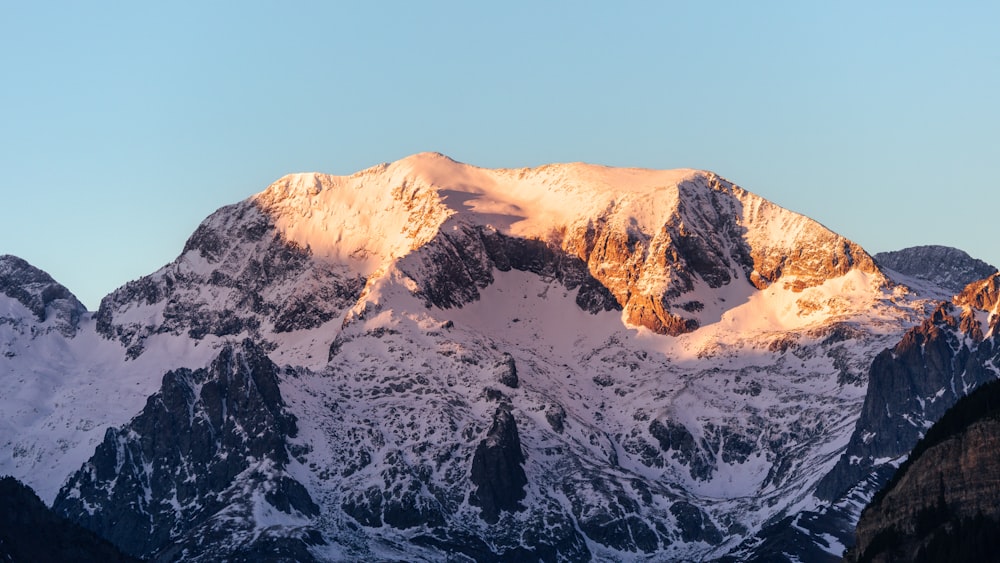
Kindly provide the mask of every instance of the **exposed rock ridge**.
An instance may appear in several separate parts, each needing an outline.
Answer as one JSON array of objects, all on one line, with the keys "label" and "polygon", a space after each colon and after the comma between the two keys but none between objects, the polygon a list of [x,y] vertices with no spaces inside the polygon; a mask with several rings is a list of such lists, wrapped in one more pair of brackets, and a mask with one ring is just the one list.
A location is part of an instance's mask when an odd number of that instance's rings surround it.
[{"label": "exposed rock ridge", "polygon": [[1000,274],[995,273],[986,278],[970,283],[959,293],[955,296],[954,301],[956,305],[993,314],[989,328],[994,329],[997,304],[1000,303]]},{"label": "exposed rock ridge", "polygon": [[993,381],[1000,372],[1000,347],[997,342],[997,274],[973,283],[950,302],[941,303],[923,323],[907,332],[895,346],[880,353],[870,365],[868,387],[861,413],[847,447],[835,466],[817,485],[815,493],[818,498],[832,503],[808,522],[800,521],[818,534],[833,533],[846,545],[851,545],[853,537],[831,529],[840,527],[837,522],[855,522],[861,508],[890,477],[897,466],[919,439],[957,400],[984,383]]},{"label": "exposed rock ridge", "polygon": [[951,247],[935,245],[911,247],[895,251],[877,253],[874,257],[878,264],[906,275],[929,281],[955,293],[962,291],[968,284],[988,277],[997,272],[997,268],[981,260],[973,258],[964,251]]},{"label": "exposed rock ridge", "polygon": [[[67,337],[73,337],[78,330],[80,319],[86,311],[85,306],[65,287],[58,283],[47,273],[31,265],[23,259],[10,255],[0,255],[0,293],[15,300],[31,311],[38,323],[44,323],[51,320],[54,328]],[[15,322],[16,318],[9,321]]]},{"label": "exposed rock ridge", "polygon": [[296,419],[287,413],[278,388],[277,369],[260,348],[247,339],[240,344],[227,345],[209,367],[196,370],[181,369],[165,373],[161,390],[149,398],[143,411],[122,428],[109,430],[92,458],[63,486],[52,508],[115,543],[126,552],[144,559],[155,556],[168,560],[178,557],[193,560],[214,555],[203,551],[206,538],[226,536],[245,544],[242,551],[256,544],[265,556],[270,548],[268,534],[255,533],[256,513],[284,513],[289,520],[299,522],[301,534],[281,534],[278,544],[296,543],[296,535],[314,542],[321,540],[308,530],[308,519],[319,511],[304,488],[284,471],[289,459],[287,439],[297,434]]},{"label": "exposed rock ridge", "polygon": [[[483,223],[475,214],[456,212],[441,228],[437,236],[400,267],[417,282],[420,295],[433,305],[452,308],[479,298],[478,290],[492,283],[492,269],[518,269],[556,277],[572,289],[582,284],[577,302],[588,311],[622,309],[627,322],[663,334],[677,335],[694,330],[701,325],[704,294],[733,283],[751,285],[759,290],[783,278],[792,290],[800,291],[857,269],[881,279],[881,273],[863,248],[804,217],[778,207],[710,173],[692,172],[677,184],[635,193],[624,192],[589,216],[567,216],[544,232],[529,235]],[[675,201],[673,205],[654,202],[656,198]],[[637,219],[653,209],[660,214]]]},{"label": "exposed rock ridge", "polygon": [[[480,287],[490,280],[488,259],[496,257],[491,248],[481,249],[473,231],[496,231],[500,237],[544,242],[583,261],[591,275],[613,295],[628,322],[665,334],[680,334],[697,328],[704,303],[685,295],[702,285],[716,289],[737,280],[747,280],[760,289],[783,277],[800,290],[857,268],[879,276],[871,258],[860,247],[804,217],[780,208],[708,172],[617,169],[581,164],[559,164],[520,170],[489,170],[458,163],[442,155],[424,153],[344,177],[296,174],[282,179],[254,198],[273,218],[283,237],[315,252],[370,273],[426,245],[435,246],[423,260],[433,263],[444,256],[446,264],[468,269],[472,260],[481,264],[468,275]],[[478,297],[474,287],[449,299],[436,296],[434,287],[423,290],[429,302],[448,307]],[[426,277],[406,267],[419,286],[438,284],[443,266],[430,268]],[[371,214],[366,222],[353,221],[360,214]],[[503,271],[505,261],[497,258],[496,266]],[[453,251],[456,242],[469,249]]]},{"label": "exposed rock ridge", "polygon": [[855,269],[882,277],[869,255],[858,245],[826,229],[814,221],[781,208],[711,173],[706,173],[681,182],[677,187],[679,200],[675,212],[664,219],[662,227],[656,233],[608,228],[614,221],[600,221],[569,233],[562,244],[585,258],[593,274],[608,287],[625,309],[628,322],[649,328],[655,332],[675,335],[696,329],[700,324],[698,312],[705,304],[688,295],[701,285],[714,290],[733,283],[749,283],[760,290],[783,278],[791,289],[798,291],[817,285]]},{"label": "exposed rock ridge", "polygon": [[876,277],[884,281],[884,277],[872,258],[862,247],[807,217],[784,209],[760,197],[734,186],[732,189],[744,205],[743,222],[748,231],[747,237],[754,263],[754,271],[751,275],[751,282],[758,287],[768,286],[781,278],[790,277],[790,288],[800,290],[823,283],[825,280],[841,276],[854,269]]},{"label": "exposed rock ridge", "polygon": [[995,328],[998,321],[996,310],[1000,275],[995,274],[985,280],[972,283],[950,303],[943,303],[920,325],[908,331],[896,346],[879,354],[869,370],[869,384],[861,414],[847,449],[836,466],[817,486],[817,496],[831,501],[840,498],[874,471],[878,482],[884,482],[893,469],[886,463],[906,454],[929,427],[960,398],[976,387],[997,377],[1000,355]]},{"label": "exposed rock ridge", "polygon": [[1000,543],[996,531],[1000,526],[1000,439],[1000,384],[992,383],[982,387],[960,401],[934,425],[885,488],[878,493],[863,513],[857,527],[857,542],[847,556],[847,561],[895,561],[984,560],[995,557]]},{"label": "exposed rock ridge", "polygon": [[422,281],[415,293],[431,304],[443,308],[458,307],[480,298],[479,291],[494,282],[494,270],[504,271],[519,270],[558,280],[569,290],[577,290],[576,302],[582,309],[593,312],[621,309],[606,287],[592,276],[583,261],[543,241],[511,237],[488,227],[464,224],[442,233],[411,258],[400,262],[399,268],[411,277]]},{"label": "exposed rock ridge", "polygon": [[197,340],[210,335],[220,337],[248,335],[260,341],[264,332],[280,333],[317,327],[337,317],[356,300],[364,284],[364,278],[333,264],[314,259],[310,249],[287,239],[276,229],[273,219],[253,202],[245,201],[219,210],[203,222],[187,241],[181,255],[174,261],[153,274],[128,283],[103,299],[96,317],[98,333],[121,341],[131,359],[141,354],[148,338],[157,334],[184,334]]},{"label": "exposed rock ridge", "polygon": [[702,315],[714,291],[731,284],[751,284],[746,291],[783,281],[799,291],[856,269],[877,276],[881,275],[863,249],[807,218],[781,208],[709,172],[618,169],[579,164],[561,164],[521,170],[488,170],[465,165],[438,154],[422,154],[346,176],[299,174],[284,177],[245,202],[222,209],[200,225],[177,260],[154,274],[130,283],[104,299],[97,317],[99,332],[126,345],[132,358],[142,352],[145,339],[160,333],[226,336],[246,334],[259,339],[263,325],[272,325],[276,332],[315,327],[340,315],[358,299],[365,279],[384,274],[394,262],[413,279],[419,295],[432,305],[451,308],[478,299],[480,289],[492,283],[494,269],[528,271],[557,278],[569,289],[578,289],[578,304],[587,311],[621,309],[627,323],[671,336],[689,332],[714,319]]},{"label": "exposed rock ridge", "polygon": [[515,420],[509,409],[502,406],[494,414],[492,424],[484,440],[477,447],[472,461],[471,481],[477,487],[470,497],[470,504],[482,507],[481,517],[487,522],[495,525],[499,520],[500,512],[512,512],[525,509],[519,502],[525,498],[525,486],[528,482],[523,468],[524,458]]}]

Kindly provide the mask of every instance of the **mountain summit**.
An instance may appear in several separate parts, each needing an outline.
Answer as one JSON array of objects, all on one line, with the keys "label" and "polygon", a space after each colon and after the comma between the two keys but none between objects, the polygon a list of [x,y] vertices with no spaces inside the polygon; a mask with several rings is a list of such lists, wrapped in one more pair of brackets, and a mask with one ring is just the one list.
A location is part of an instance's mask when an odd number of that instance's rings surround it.
[{"label": "mountain summit", "polygon": [[966,252],[952,247],[932,245],[905,248],[900,250],[875,254],[875,261],[884,267],[904,275],[923,280],[942,287],[950,291],[949,297],[960,292],[969,284],[988,277],[997,272],[997,268],[987,263],[969,256]]},{"label": "mountain summit", "polygon": [[[345,176],[298,174],[283,177],[259,194],[214,212],[190,236],[176,261],[105,296],[97,313],[81,315],[75,338],[52,332],[14,350],[16,361],[0,366],[0,384],[25,390],[0,411],[6,435],[0,469],[30,484],[62,514],[104,535],[134,557],[203,560],[246,557],[330,560],[556,560],[699,559],[760,553],[763,531],[820,505],[814,489],[844,453],[864,404],[869,367],[931,308],[920,292],[890,282],[865,250],[810,219],[779,207],[707,171],[619,169],[579,163],[491,171],[427,152]],[[831,558],[843,550],[833,535],[816,534],[808,544]]]},{"label": "mountain summit", "polygon": [[[802,290],[855,269],[878,276],[871,258],[859,247],[802,216],[784,210],[710,173],[691,170],[662,171],[612,168],[578,163],[551,165],[533,169],[489,170],[462,164],[436,153],[421,153],[390,165],[372,168],[348,178],[301,174],[284,178],[254,198],[285,238],[366,276],[400,258],[403,272],[423,271],[421,294],[435,306],[456,306],[476,294],[467,291],[490,281],[485,278],[454,279],[455,268],[486,277],[490,266],[518,260],[532,245],[557,254],[551,258],[585,269],[587,275],[612,294],[614,303],[603,302],[600,295],[585,299],[593,306],[622,308],[626,322],[664,334],[681,334],[713,320],[724,307],[709,294],[736,279],[761,289],[780,280]],[[479,251],[473,257],[454,248]],[[455,296],[455,284],[467,286]]]}]

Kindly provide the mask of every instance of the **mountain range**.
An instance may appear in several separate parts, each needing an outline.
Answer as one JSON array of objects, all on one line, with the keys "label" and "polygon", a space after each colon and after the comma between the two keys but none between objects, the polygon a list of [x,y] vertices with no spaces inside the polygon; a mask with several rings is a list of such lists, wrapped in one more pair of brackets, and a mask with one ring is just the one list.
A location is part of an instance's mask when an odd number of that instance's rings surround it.
[{"label": "mountain range", "polygon": [[290,174],[245,201],[221,208],[199,225],[175,261],[110,293],[89,313],[67,288],[18,257],[0,256],[0,460],[0,471],[28,485],[58,514],[112,542],[129,556],[160,561],[269,560],[486,561],[837,560],[852,543],[861,511],[934,421],[971,389],[996,377],[997,270],[955,249],[920,247],[874,257],[850,240],[706,171],[617,169],[579,163],[491,171],[424,153],[348,175]]}]

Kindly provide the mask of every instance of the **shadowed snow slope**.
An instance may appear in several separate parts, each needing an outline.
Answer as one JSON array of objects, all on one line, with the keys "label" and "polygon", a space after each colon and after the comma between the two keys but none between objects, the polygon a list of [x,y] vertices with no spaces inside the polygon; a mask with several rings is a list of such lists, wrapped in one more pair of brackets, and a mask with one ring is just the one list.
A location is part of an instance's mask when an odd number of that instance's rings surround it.
[{"label": "shadowed snow slope", "polygon": [[[2,470],[23,479],[70,516],[142,556],[207,560],[248,555],[336,560],[615,560],[711,559],[760,545],[758,531],[821,504],[813,489],[844,452],[861,412],[871,360],[922,319],[930,304],[918,293],[888,281],[864,250],[806,217],[787,211],[708,172],[619,169],[577,163],[511,170],[484,170],[426,152],[343,177],[315,174],[288,175],[249,199],[220,209],[199,226],[174,262],[107,295],[96,314],[82,314],[77,335],[32,329],[42,321],[16,298],[0,296],[3,344],[13,355],[0,372],[1,384],[18,392],[5,398]],[[253,432],[257,403],[277,405],[291,423]],[[259,372],[278,386],[261,395],[240,382]],[[107,512],[127,511],[137,537],[107,518]],[[823,553],[837,552],[837,542],[817,536],[810,540]]]}]

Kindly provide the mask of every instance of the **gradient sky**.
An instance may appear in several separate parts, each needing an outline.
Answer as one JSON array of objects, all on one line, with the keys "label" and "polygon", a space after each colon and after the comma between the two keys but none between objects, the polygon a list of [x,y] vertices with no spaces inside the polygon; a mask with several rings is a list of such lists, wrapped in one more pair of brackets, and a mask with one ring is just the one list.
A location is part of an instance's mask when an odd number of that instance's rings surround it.
[{"label": "gradient sky", "polygon": [[874,252],[921,244],[947,244],[999,265],[1000,247],[996,243],[1000,155],[1000,3],[994,2],[248,2],[36,2],[0,2],[0,253],[16,254],[53,275],[94,310],[105,293],[174,259],[197,224],[218,207],[246,198],[288,172],[311,171],[344,174],[421,151],[438,151],[464,162],[487,167],[517,167],[572,160],[627,167],[709,169],[787,208],[809,215]]}]

